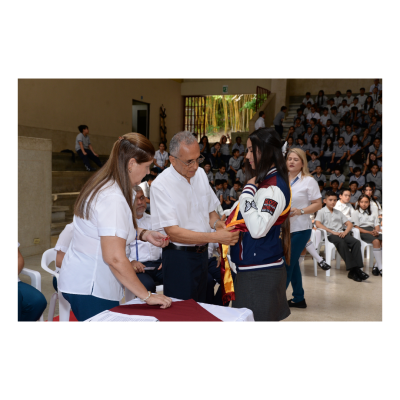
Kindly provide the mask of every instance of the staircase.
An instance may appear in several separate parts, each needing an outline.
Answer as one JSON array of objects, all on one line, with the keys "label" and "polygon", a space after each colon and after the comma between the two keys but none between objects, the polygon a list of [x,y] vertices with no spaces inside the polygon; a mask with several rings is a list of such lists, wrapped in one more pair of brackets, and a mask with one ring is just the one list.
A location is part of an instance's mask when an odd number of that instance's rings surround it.
[{"label": "staircase", "polygon": [[[65,153],[52,153],[52,196],[53,204],[52,209],[51,232],[51,241],[53,248],[59,235],[67,224],[71,223],[73,219],[73,211],[74,205],[82,187],[93,174],[93,172],[87,172],[81,159],[76,154],[74,163],[71,154]],[[108,156],[104,155],[99,157],[103,164],[108,160]],[[98,167],[92,163],[92,166],[98,169]]]}]

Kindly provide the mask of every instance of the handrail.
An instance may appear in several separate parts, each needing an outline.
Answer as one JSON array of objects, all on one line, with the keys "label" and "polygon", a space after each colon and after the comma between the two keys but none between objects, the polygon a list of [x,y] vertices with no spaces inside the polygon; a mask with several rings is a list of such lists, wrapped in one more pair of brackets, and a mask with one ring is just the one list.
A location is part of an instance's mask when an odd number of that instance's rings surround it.
[{"label": "handrail", "polygon": [[256,91],[256,103],[255,107],[256,111],[257,112],[266,99],[265,96],[265,95],[269,96],[271,93],[272,92],[267,89],[263,88],[259,86],[257,86]]}]

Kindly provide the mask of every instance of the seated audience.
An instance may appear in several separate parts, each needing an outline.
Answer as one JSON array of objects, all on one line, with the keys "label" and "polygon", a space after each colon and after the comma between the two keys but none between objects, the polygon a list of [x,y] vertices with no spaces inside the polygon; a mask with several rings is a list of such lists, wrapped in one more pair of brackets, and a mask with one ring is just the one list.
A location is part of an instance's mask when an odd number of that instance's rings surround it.
[{"label": "seated audience", "polygon": [[367,174],[366,178],[367,182],[374,182],[377,190],[382,190],[382,172],[379,171],[379,168],[377,164],[374,164],[371,168],[371,172]]},{"label": "seated audience", "polygon": [[340,91],[336,91],[334,99],[335,106],[338,107],[342,104],[343,98]]},{"label": "seated audience", "polygon": [[[36,321],[40,318],[47,306],[47,302],[43,294],[31,285],[21,282],[18,278],[18,321]],[[19,248],[18,249],[18,275],[21,273],[24,267],[24,260]],[[21,246],[18,242],[18,247]]]},{"label": "seated audience", "polygon": [[349,147],[349,151],[347,159],[347,161],[351,161],[349,162],[349,166],[350,174],[347,176],[352,176],[354,173],[354,168],[359,167],[357,168],[362,168],[362,157],[361,146],[357,135],[353,134],[351,141],[348,147]]},{"label": "seated audience", "polygon": [[330,179],[331,185],[334,180],[336,180],[339,184],[338,188],[340,191],[346,179],[345,177],[342,173],[342,171],[341,167],[337,166],[333,169],[334,173],[331,174]]},{"label": "seated audience", "polygon": [[[320,161],[317,159],[318,153],[314,151],[311,154],[311,159],[312,160],[308,161],[308,168],[309,170],[312,175],[316,173],[317,172],[316,169],[318,166],[320,169]],[[309,150],[307,150],[307,152],[308,154]]]},{"label": "seated audience", "polygon": [[218,172],[215,175],[215,179],[218,180],[228,180],[228,174],[226,173],[226,169],[224,165],[221,165]]},{"label": "seated audience", "polygon": [[234,183],[236,179],[236,175],[237,173],[240,169],[243,158],[243,156],[239,156],[239,151],[238,149],[234,149],[232,153],[233,157],[229,160],[229,173],[231,180],[232,183]]},{"label": "seated audience", "polygon": [[350,189],[350,198],[349,202],[353,207],[354,208],[356,203],[361,195],[362,194],[361,191],[358,190],[357,185],[358,185],[356,181],[351,181],[349,185]]},{"label": "seated audience", "polygon": [[240,136],[237,136],[236,138],[236,142],[232,147],[232,151],[236,149],[239,151],[239,157],[242,156],[244,156],[245,149],[243,145],[241,142],[242,140]]},{"label": "seated audience", "polygon": [[338,138],[338,144],[335,145],[333,151],[331,160],[330,169],[333,170],[337,165],[342,166],[344,165],[348,156],[349,149],[347,148],[349,147],[344,144],[344,139],[341,137]]},{"label": "seated audience", "polygon": [[365,179],[364,175],[361,174],[361,170],[359,167],[355,167],[353,170],[353,174],[350,178],[350,183],[354,181],[355,182],[357,183],[357,190],[361,190],[363,187],[365,183]]},{"label": "seated audience", "polygon": [[366,100],[368,96],[365,93],[365,88],[360,88],[360,94],[358,95],[358,99],[359,103],[363,109]]},{"label": "seated audience", "polygon": [[221,145],[218,141],[211,149],[211,155],[210,160],[213,168],[215,169],[219,169],[224,163],[222,156],[221,147]]},{"label": "seated audience", "polygon": [[[323,183],[323,187],[325,187],[326,182],[326,178],[324,174],[322,174],[322,169],[320,165],[318,165],[315,169],[313,176],[314,178],[317,182],[322,181]],[[310,168],[309,169],[311,172]]]},{"label": "seated audience", "polygon": [[326,190],[327,193],[328,191],[332,193],[336,196],[337,200],[339,200],[339,188],[338,190],[339,185],[339,181],[338,180],[334,180],[330,182],[330,188],[329,186]]},{"label": "seated audience", "polygon": [[314,104],[314,102],[312,98],[311,97],[311,93],[309,92],[307,92],[304,99],[303,98],[302,104],[305,108],[307,105],[307,103]]},{"label": "seated audience", "polygon": [[378,267],[374,267],[372,272],[374,276],[382,275],[382,236],[378,217],[371,212],[369,195],[361,195],[354,213],[354,224],[357,229],[359,229],[361,238],[364,242],[372,244],[373,248],[373,253]]},{"label": "seated audience", "polygon": [[155,153],[153,162],[155,167],[156,168],[158,173],[160,173],[167,167],[169,160],[169,155],[166,151],[166,147],[164,143],[160,143],[159,145],[159,149]]},{"label": "seated audience", "polygon": [[240,180],[238,181],[242,184],[240,185],[244,185],[246,181],[245,174],[245,163],[243,162],[240,169],[237,173],[236,176],[236,180]]},{"label": "seated audience", "polygon": [[369,153],[371,153],[375,154],[378,159],[380,158],[381,160],[382,156],[382,147],[381,142],[379,138],[375,138],[373,142],[373,145],[369,147]]},{"label": "seated audience", "polygon": [[230,190],[230,200],[232,203],[232,205],[238,200],[241,193],[241,185],[239,181],[235,181],[232,188]]},{"label": "seated audience", "polygon": [[322,170],[326,171],[328,174],[331,170],[330,166],[331,162],[333,153],[334,146],[332,138],[328,137],[325,144],[322,149],[323,153],[323,154],[321,158],[321,164]]},{"label": "seated audience", "polygon": [[231,159],[231,156],[228,143],[227,144],[227,139],[226,135],[223,135],[220,140],[221,149],[222,159],[225,164],[226,168],[228,168],[230,157]]},{"label": "seated audience", "polygon": [[213,185],[214,183],[214,176],[212,171],[211,170],[211,166],[210,162],[205,162],[204,166],[204,170],[207,176],[209,182]]},{"label": "seated audience", "polygon": [[[136,238],[134,242],[130,243],[130,253],[129,260],[139,279],[146,289],[152,293],[156,293],[156,285],[160,285],[163,284],[162,258],[162,249],[153,245],[149,242],[140,240]],[[144,194],[140,186],[135,186],[134,190],[136,194],[134,206],[135,206],[137,223],[138,227],[143,229],[152,230],[151,216],[145,213],[146,203]]]},{"label": "seated audience", "polygon": [[90,159],[96,163],[100,167],[102,167],[102,164],[100,160],[98,155],[95,153],[90,141],[89,134],[89,129],[87,125],[79,125],[78,127],[79,133],[76,138],[75,149],[80,158],[83,160],[85,167],[88,171],[96,171],[96,168],[91,167],[89,160]]},{"label": "seated audience", "polygon": [[[336,195],[330,191],[326,193],[324,201],[327,206],[318,211],[315,221],[317,228],[327,231],[327,240],[335,245],[337,250],[344,261],[346,266],[346,270],[349,271],[348,278],[352,279],[357,282],[360,282],[369,278],[367,274],[362,271],[363,266],[363,262],[361,254],[361,245],[360,241],[356,239],[349,234],[353,227],[353,225],[343,213],[334,208],[337,201]],[[346,225],[346,229],[343,231],[343,225]]]}]

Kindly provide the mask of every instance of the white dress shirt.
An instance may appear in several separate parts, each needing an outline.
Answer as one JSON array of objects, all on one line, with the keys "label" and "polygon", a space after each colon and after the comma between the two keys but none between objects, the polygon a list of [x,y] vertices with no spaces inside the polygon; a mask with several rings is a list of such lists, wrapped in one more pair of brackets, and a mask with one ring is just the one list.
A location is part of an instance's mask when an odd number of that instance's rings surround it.
[{"label": "white dress shirt", "polygon": [[334,97],[334,102],[336,107],[338,107],[342,104],[343,98],[344,97],[340,96],[338,97]]},{"label": "white dress shirt", "polygon": [[[311,201],[321,199],[321,195],[318,184],[314,178],[310,176],[306,176],[301,179],[302,173],[300,172],[295,179],[298,177],[299,179],[291,186],[292,196],[292,201],[291,208],[303,209],[311,205]],[[311,220],[309,214],[304,214],[302,215],[290,217],[290,229],[291,233],[305,230],[312,229],[312,225]]]},{"label": "white dress shirt", "polygon": [[259,129],[260,128],[265,128],[265,119],[263,117],[259,117],[256,122],[255,125],[255,130]]},{"label": "white dress shirt", "polygon": [[314,103],[314,101],[311,97],[308,99],[305,97],[302,102],[302,104],[307,105],[308,102],[312,103],[310,104],[313,105]]},{"label": "white dress shirt", "polygon": [[[129,259],[130,261],[135,260],[140,262],[155,261],[161,259],[162,255],[162,249],[148,242],[137,240],[137,246],[138,252],[136,253],[136,238],[130,245],[130,254]],[[137,220],[138,227],[149,230],[152,230],[151,216],[145,212],[141,218]],[[138,253],[138,261],[137,258],[137,254]]]},{"label": "white dress shirt", "polygon": [[160,150],[158,150],[155,152],[154,159],[156,159],[157,163],[160,168],[164,167],[164,166],[169,158],[169,154],[165,151],[162,154]]},{"label": "white dress shirt", "polygon": [[309,114],[308,112],[307,119],[306,117],[307,121],[309,121],[313,118],[314,118],[318,120],[320,119],[320,114],[317,112],[313,112],[315,113],[310,112]]},{"label": "white dress shirt", "polygon": [[364,107],[364,104],[368,96],[366,94],[362,95],[364,96],[360,95],[357,96],[359,100],[359,104],[363,107]]},{"label": "white dress shirt", "polygon": [[[132,214],[119,186],[114,182],[97,194],[91,206],[90,220],[74,216],[73,223],[73,236],[72,241],[63,260],[62,266],[58,283],[59,291],[72,294],[92,295],[106,300],[120,301],[124,295],[123,287],[113,274],[103,258],[100,241],[101,236],[116,236],[126,240],[126,255],[129,256],[130,252],[129,244],[135,239],[136,233],[132,219]],[[133,191],[133,198],[137,195]]]},{"label": "white dress shirt", "polygon": [[335,206],[334,208],[340,211],[352,222],[353,222],[352,218],[352,214],[354,210],[352,206],[348,204],[346,204],[342,203],[339,199],[339,201],[337,201]]},{"label": "white dress shirt", "polygon": [[150,198],[150,187],[148,183],[148,182],[145,181],[145,182],[140,183],[139,186],[142,190],[144,195],[146,198]]},{"label": "white dress shirt", "polygon": [[[208,233],[212,231],[209,223],[209,214],[213,211],[215,211],[220,203],[215,194],[210,186],[205,172],[202,168],[198,168],[195,175],[190,179],[190,183],[181,175],[171,166],[158,176],[152,185],[150,196],[151,202],[151,211],[152,225],[154,230],[159,230],[163,228],[177,225],[182,228],[196,232]],[[187,246],[195,246],[193,245],[172,242],[178,245]]]}]

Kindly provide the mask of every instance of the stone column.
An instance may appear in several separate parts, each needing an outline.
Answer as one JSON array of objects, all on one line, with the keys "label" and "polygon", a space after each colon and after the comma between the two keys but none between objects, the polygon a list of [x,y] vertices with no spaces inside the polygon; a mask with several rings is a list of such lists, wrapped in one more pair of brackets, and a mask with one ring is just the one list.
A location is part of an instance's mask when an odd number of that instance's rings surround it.
[{"label": "stone column", "polygon": [[[18,138],[18,238],[21,253],[24,257],[39,254],[50,248],[51,213],[52,209],[52,140],[20,136]],[[34,244],[34,239],[40,239],[39,244]]]}]

